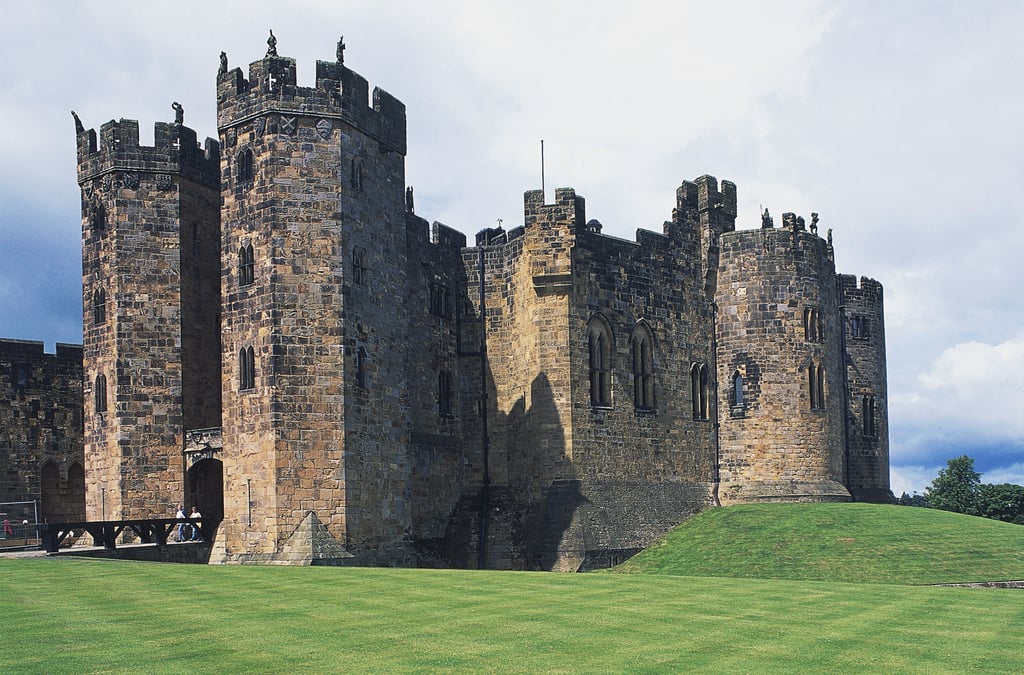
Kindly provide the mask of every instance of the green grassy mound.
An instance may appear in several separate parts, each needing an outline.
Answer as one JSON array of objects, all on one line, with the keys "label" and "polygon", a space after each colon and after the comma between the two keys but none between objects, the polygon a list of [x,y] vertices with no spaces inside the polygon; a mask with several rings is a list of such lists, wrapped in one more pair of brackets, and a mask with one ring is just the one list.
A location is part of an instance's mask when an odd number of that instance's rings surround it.
[{"label": "green grassy mound", "polygon": [[1024,526],[930,509],[870,504],[773,504],[739,505],[707,510],[678,527],[655,544],[616,568],[615,572],[896,584],[925,584],[1024,579]]}]

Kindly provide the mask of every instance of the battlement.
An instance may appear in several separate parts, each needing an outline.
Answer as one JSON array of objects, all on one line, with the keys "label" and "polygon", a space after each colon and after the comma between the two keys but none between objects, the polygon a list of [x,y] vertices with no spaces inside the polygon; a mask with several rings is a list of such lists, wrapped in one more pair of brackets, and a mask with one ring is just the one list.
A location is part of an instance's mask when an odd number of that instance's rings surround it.
[{"label": "battlement", "polygon": [[222,68],[217,80],[218,110],[218,128],[223,132],[269,114],[310,117],[331,122],[340,121],[352,125],[377,140],[387,149],[404,155],[406,151],[406,112],[404,104],[386,91],[375,87],[370,95],[368,80],[345,66],[342,59],[344,44],[338,43],[338,61],[316,61],[316,85],[312,87],[298,87],[296,76],[296,62],[292,58],[276,56],[276,41],[263,59],[250,63],[247,79],[240,68],[227,69],[226,56],[222,56]]},{"label": "battlement", "polygon": [[836,274],[842,299],[857,300],[863,303],[876,303],[881,302],[883,295],[883,288],[881,283],[876,280],[863,276],[858,279],[857,275],[843,274]]},{"label": "battlement", "polygon": [[714,210],[721,210],[725,215],[735,218],[737,214],[737,199],[736,186],[732,181],[723,180],[720,189],[716,178],[709,175],[704,175],[693,181],[683,181],[676,193],[677,203],[674,215],[675,220],[685,219],[687,215],[707,212]]},{"label": "battlement", "polygon": [[467,239],[465,234],[455,229],[445,225],[435,220],[432,224],[431,240],[432,244],[445,248],[458,249],[465,248],[467,244]]},{"label": "battlement", "polygon": [[555,202],[547,205],[544,200],[544,192],[540,190],[532,190],[524,193],[524,211],[526,228],[536,223],[568,223],[574,231],[582,231],[585,227],[586,220],[585,199],[581,196],[577,196],[573,188],[558,188],[555,192]]},{"label": "battlement", "polygon": [[96,130],[80,128],[77,133],[78,167],[78,180],[80,184],[98,176],[115,171],[157,174],[180,174],[212,187],[219,186],[220,145],[217,141],[207,138],[203,147],[198,144],[196,131],[180,123],[156,122],[154,126],[154,146],[142,146],[139,142],[139,125],[137,119],[110,120],[101,126],[98,144]]},{"label": "battlement", "polygon": [[56,343],[55,353],[48,353],[44,351],[44,345],[43,341],[37,341],[0,338],[0,360],[10,360],[15,358],[25,360],[34,360],[52,359],[59,363],[81,366],[83,353],[83,346],[63,343]]}]

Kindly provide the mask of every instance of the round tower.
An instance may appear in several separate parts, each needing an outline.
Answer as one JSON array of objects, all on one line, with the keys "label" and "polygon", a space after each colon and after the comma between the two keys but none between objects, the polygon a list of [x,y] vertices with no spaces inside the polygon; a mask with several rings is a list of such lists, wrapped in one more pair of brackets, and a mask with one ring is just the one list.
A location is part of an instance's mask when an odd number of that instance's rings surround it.
[{"label": "round tower", "polygon": [[845,391],[842,352],[842,330],[831,249],[818,235],[804,230],[803,220],[792,214],[784,214],[784,228],[774,229],[767,218],[762,229],[727,232],[722,235],[716,296],[716,345],[719,421],[719,499],[724,503],[759,501],[849,501],[850,493],[843,487]]}]

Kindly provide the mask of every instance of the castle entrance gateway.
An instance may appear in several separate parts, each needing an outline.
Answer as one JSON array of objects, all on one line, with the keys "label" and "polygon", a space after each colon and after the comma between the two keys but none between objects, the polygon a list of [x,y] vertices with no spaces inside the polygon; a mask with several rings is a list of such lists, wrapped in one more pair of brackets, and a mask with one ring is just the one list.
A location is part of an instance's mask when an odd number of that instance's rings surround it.
[{"label": "castle entrance gateway", "polygon": [[187,473],[185,500],[186,511],[193,505],[197,507],[205,522],[212,524],[218,523],[222,520],[224,512],[223,499],[223,464],[219,457],[222,447],[220,428],[187,431],[184,451]]}]

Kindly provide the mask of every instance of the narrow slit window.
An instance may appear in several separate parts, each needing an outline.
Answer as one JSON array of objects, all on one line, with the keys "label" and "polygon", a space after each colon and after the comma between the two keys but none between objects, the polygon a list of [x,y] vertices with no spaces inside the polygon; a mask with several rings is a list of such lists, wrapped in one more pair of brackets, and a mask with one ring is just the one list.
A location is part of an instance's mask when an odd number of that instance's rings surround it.
[{"label": "narrow slit window", "polygon": [[239,391],[247,391],[255,389],[255,367],[254,350],[252,346],[241,348],[239,352]]},{"label": "narrow slit window", "polygon": [[93,316],[95,325],[100,325],[105,323],[106,319],[106,300],[105,291],[102,287],[93,292]]},{"label": "narrow slit window", "polygon": [[100,413],[106,412],[107,408],[107,387],[105,375],[100,374],[96,376],[94,383],[94,398],[95,412]]}]

